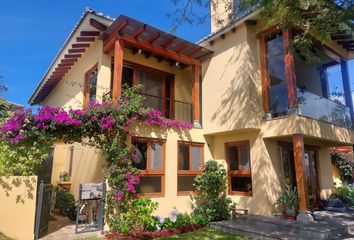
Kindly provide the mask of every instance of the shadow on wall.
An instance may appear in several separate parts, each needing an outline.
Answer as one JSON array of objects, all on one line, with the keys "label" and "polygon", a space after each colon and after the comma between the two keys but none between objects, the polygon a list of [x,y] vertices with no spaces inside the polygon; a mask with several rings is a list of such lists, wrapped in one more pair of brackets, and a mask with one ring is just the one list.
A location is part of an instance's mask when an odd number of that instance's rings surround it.
[{"label": "shadow on wall", "polygon": [[[227,84],[227,88],[220,96],[221,100],[215,111],[211,116],[211,121],[219,125],[225,130],[229,130],[248,127],[259,127],[262,115],[260,94],[260,79],[257,68],[258,54],[257,48],[251,49],[252,45],[257,46],[257,39],[252,40],[252,38],[249,40],[243,39],[239,42],[224,44],[216,50],[217,52],[232,51],[226,61],[222,60],[224,67],[221,74],[215,83],[224,85]],[[229,40],[229,41],[235,39],[232,35]],[[231,50],[229,46],[234,46]],[[220,66],[220,61],[219,63],[214,63]],[[222,41],[227,41],[227,38]]]},{"label": "shadow on wall", "polygon": [[37,183],[37,177],[35,176],[10,176],[6,177],[0,177],[0,187],[3,191],[5,196],[9,198],[13,198],[12,193],[12,192],[18,195],[14,198],[16,200],[16,204],[25,204],[25,201],[29,199],[34,200],[36,196],[35,195],[35,191],[34,193]]}]

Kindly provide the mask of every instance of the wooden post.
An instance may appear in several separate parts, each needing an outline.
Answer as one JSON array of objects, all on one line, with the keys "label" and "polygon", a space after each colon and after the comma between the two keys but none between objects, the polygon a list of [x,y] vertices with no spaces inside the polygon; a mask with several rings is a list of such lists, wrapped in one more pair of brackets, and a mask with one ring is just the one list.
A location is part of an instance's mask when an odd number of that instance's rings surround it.
[{"label": "wooden post", "polygon": [[119,39],[118,38],[115,42],[114,47],[114,73],[113,80],[112,93],[112,97],[113,101],[118,101],[119,98],[121,94],[122,82],[123,59],[123,55],[124,45],[123,40]]},{"label": "wooden post", "polygon": [[296,175],[297,189],[299,200],[299,210],[300,212],[304,212],[308,211],[308,204],[307,183],[307,178],[305,169],[304,146],[304,139],[302,134],[296,134],[294,135],[293,136],[293,149],[294,153],[295,169]]},{"label": "wooden post", "polygon": [[199,120],[200,122],[200,81],[201,67],[198,65],[192,65],[192,72],[193,78],[192,87],[192,91],[193,111],[193,122],[195,126],[200,128],[201,126]]},{"label": "wooden post", "polygon": [[261,35],[259,39],[260,60],[261,73],[262,93],[262,99],[263,109],[265,113],[269,113],[269,86],[270,86],[269,82],[269,78],[267,64],[267,56],[266,43],[265,36]]},{"label": "wooden post", "polygon": [[291,108],[297,106],[297,91],[296,82],[295,65],[293,53],[291,49],[291,44],[292,34],[290,29],[287,29],[283,31],[283,38],[284,52],[285,70],[285,74],[287,85],[288,96],[288,100],[289,108]]},{"label": "wooden post", "polygon": [[349,107],[351,116],[352,123],[354,123],[354,114],[353,103],[352,94],[349,76],[348,66],[348,62],[342,59],[341,58],[340,64],[341,62],[341,67],[343,86],[344,91],[346,106],[348,106]]}]

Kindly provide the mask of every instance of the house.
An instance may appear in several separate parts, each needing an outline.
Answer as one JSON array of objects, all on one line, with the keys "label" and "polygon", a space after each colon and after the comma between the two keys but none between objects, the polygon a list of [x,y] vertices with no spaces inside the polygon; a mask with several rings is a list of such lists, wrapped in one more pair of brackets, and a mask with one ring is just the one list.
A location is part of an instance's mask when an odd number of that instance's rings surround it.
[{"label": "house", "polygon": [[[204,162],[212,158],[223,164],[228,172],[228,193],[240,208],[247,208],[252,214],[271,215],[279,192],[285,184],[297,186],[301,213],[319,207],[321,198],[328,198],[334,188],[329,147],[350,146],[354,143],[353,119],[353,105],[349,81],[347,61],[354,57],[351,45],[345,35],[333,36],[333,41],[327,45],[315,46],[321,61],[317,66],[308,64],[303,56],[286,50],[297,30],[287,30],[280,32],[275,28],[266,28],[255,10],[221,26],[217,23],[222,14],[218,14],[219,8],[212,8],[212,33],[197,44],[192,43],[121,14],[116,20],[90,10],[86,10],[29,100],[31,104],[47,105],[67,108],[82,108],[90,101],[100,101],[108,96],[118,98],[124,85],[141,84],[146,106],[160,110],[165,117],[194,122],[194,129],[186,131],[167,131],[154,127],[135,129],[139,136],[128,140],[141,154],[141,163],[138,167],[142,170],[141,194],[152,198],[159,203],[158,214],[167,215],[172,207],[176,207],[181,211],[190,211],[190,200],[188,193],[192,190],[193,179],[199,172]],[[52,183],[58,182],[60,171],[69,171],[71,176],[71,189],[77,196],[79,183],[104,180],[104,161],[96,150],[78,144],[68,145],[57,143],[55,147]],[[337,89],[340,84],[344,93],[340,96],[332,94],[333,87]]]}]

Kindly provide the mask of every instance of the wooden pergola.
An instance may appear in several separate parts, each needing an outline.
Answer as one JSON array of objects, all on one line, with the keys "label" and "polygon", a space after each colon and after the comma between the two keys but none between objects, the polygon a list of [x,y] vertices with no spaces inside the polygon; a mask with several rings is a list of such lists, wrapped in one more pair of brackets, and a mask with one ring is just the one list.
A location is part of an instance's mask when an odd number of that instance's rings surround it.
[{"label": "wooden pergola", "polygon": [[121,15],[105,30],[101,37],[104,42],[103,47],[103,51],[107,54],[114,50],[114,71],[112,91],[112,99],[118,99],[121,93],[124,48],[130,48],[133,54],[140,52],[144,54],[146,58],[155,57],[159,62],[164,61],[168,61],[171,65],[174,64],[186,66],[192,66],[192,99],[194,107],[193,110],[193,119],[196,124],[200,119],[200,88],[201,66],[202,61],[210,57],[213,52],[205,48],[177,37],[169,33],[165,32],[126,16]]}]

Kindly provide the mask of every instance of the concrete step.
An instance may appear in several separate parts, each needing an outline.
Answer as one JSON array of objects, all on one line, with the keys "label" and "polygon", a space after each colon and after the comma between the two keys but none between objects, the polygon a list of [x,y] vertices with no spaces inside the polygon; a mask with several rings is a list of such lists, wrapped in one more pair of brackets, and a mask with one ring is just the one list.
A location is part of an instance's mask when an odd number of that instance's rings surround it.
[{"label": "concrete step", "polygon": [[311,223],[306,223],[306,224],[295,221],[290,221],[272,217],[267,217],[252,215],[246,216],[239,216],[236,220],[211,223],[211,226],[219,230],[233,233],[256,238],[259,239],[338,239],[336,238],[342,239],[346,236],[349,236],[349,230],[348,225],[336,223],[332,221],[317,223],[319,222]]}]

